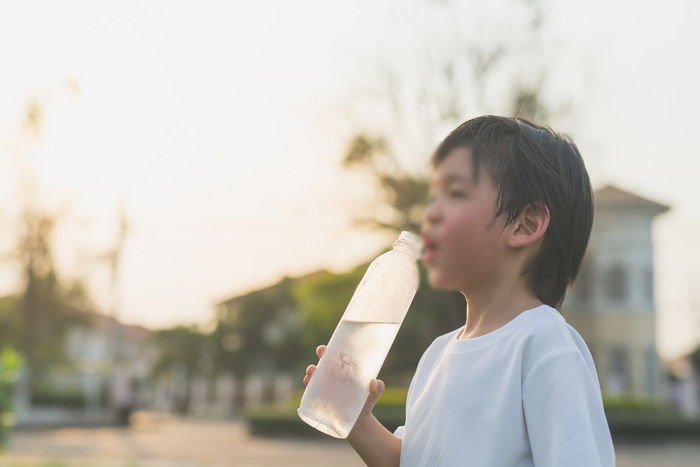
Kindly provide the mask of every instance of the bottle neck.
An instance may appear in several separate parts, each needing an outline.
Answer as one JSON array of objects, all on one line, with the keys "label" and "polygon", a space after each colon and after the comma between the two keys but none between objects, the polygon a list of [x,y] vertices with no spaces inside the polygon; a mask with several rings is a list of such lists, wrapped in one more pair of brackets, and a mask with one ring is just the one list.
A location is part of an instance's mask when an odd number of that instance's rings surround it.
[{"label": "bottle neck", "polygon": [[417,260],[420,254],[413,245],[399,240],[394,243],[393,247],[393,251],[399,252],[408,256],[413,260]]},{"label": "bottle neck", "polygon": [[416,234],[409,231],[402,231],[398,237],[394,242],[392,246],[394,250],[407,255],[413,260],[418,260],[422,247],[422,243],[420,239]]}]

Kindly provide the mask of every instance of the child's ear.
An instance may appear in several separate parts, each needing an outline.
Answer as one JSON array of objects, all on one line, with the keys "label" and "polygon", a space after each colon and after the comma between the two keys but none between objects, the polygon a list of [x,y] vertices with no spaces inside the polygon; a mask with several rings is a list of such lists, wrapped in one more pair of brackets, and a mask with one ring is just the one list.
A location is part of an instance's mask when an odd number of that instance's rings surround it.
[{"label": "child's ear", "polygon": [[521,247],[529,245],[537,241],[544,236],[547,230],[550,219],[550,214],[547,206],[540,204],[528,205],[520,214],[516,219],[512,226],[508,240],[508,245],[512,247]]}]

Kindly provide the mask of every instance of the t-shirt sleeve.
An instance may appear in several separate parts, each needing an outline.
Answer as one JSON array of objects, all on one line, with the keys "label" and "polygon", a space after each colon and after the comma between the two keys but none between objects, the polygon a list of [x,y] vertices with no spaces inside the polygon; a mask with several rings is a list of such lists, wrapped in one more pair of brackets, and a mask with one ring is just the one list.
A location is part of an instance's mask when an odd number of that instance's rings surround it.
[{"label": "t-shirt sleeve", "polygon": [[534,462],[537,467],[606,467],[615,465],[615,455],[609,429],[603,408],[597,377],[587,365],[578,348],[568,347],[550,352],[534,364],[523,381],[523,406]]},{"label": "t-shirt sleeve", "polygon": [[[445,336],[443,335],[435,339],[422,354],[408,388],[406,403],[406,410],[405,414],[406,418],[406,422],[408,422],[408,412],[413,403],[413,394],[417,386],[420,387],[425,383],[420,380],[423,375],[423,366],[427,364],[426,361],[434,361],[440,354],[436,355],[436,351],[440,352],[444,350],[444,340]],[[393,434],[399,438],[403,439],[405,432],[405,425],[397,427]],[[435,346],[442,341],[443,346]]]}]

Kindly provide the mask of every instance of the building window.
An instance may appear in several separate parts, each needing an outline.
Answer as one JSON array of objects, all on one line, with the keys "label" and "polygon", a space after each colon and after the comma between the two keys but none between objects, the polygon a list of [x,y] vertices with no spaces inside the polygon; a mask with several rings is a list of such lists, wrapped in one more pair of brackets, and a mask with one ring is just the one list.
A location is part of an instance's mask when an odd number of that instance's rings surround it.
[{"label": "building window", "polygon": [[645,297],[649,302],[649,303],[653,304],[654,300],[654,285],[653,272],[651,268],[647,268],[644,273],[644,277]]},{"label": "building window", "polygon": [[646,348],[644,357],[645,367],[645,388],[648,395],[653,396],[656,390],[657,372],[658,371],[657,364],[657,357],[655,348],[653,346]]},{"label": "building window", "polygon": [[617,264],[612,266],[607,272],[605,278],[606,298],[616,301],[621,301],[625,299],[627,295],[627,277],[626,270],[621,265]]},{"label": "building window", "polygon": [[581,267],[579,274],[574,284],[575,292],[576,297],[581,304],[586,304],[590,303],[592,296],[592,283],[589,264],[583,263]]},{"label": "building window", "polygon": [[627,349],[622,346],[616,346],[609,349],[608,360],[608,368],[606,382],[606,390],[611,393],[616,394],[622,394],[629,391],[629,357]]}]

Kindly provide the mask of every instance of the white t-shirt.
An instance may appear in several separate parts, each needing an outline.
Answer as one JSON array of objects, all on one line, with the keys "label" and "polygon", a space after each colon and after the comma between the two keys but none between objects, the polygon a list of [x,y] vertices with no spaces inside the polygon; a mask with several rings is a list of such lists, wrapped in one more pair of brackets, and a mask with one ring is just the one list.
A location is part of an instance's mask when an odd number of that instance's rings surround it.
[{"label": "white t-shirt", "polygon": [[615,465],[615,453],[603,406],[598,377],[589,349],[579,333],[552,307],[543,305],[523,312],[500,328],[479,337],[458,340],[463,327],[436,338],[421,358],[409,388],[406,407],[406,423],[393,433],[402,439],[400,463],[402,467],[468,466],[473,467],[591,467]]}]

